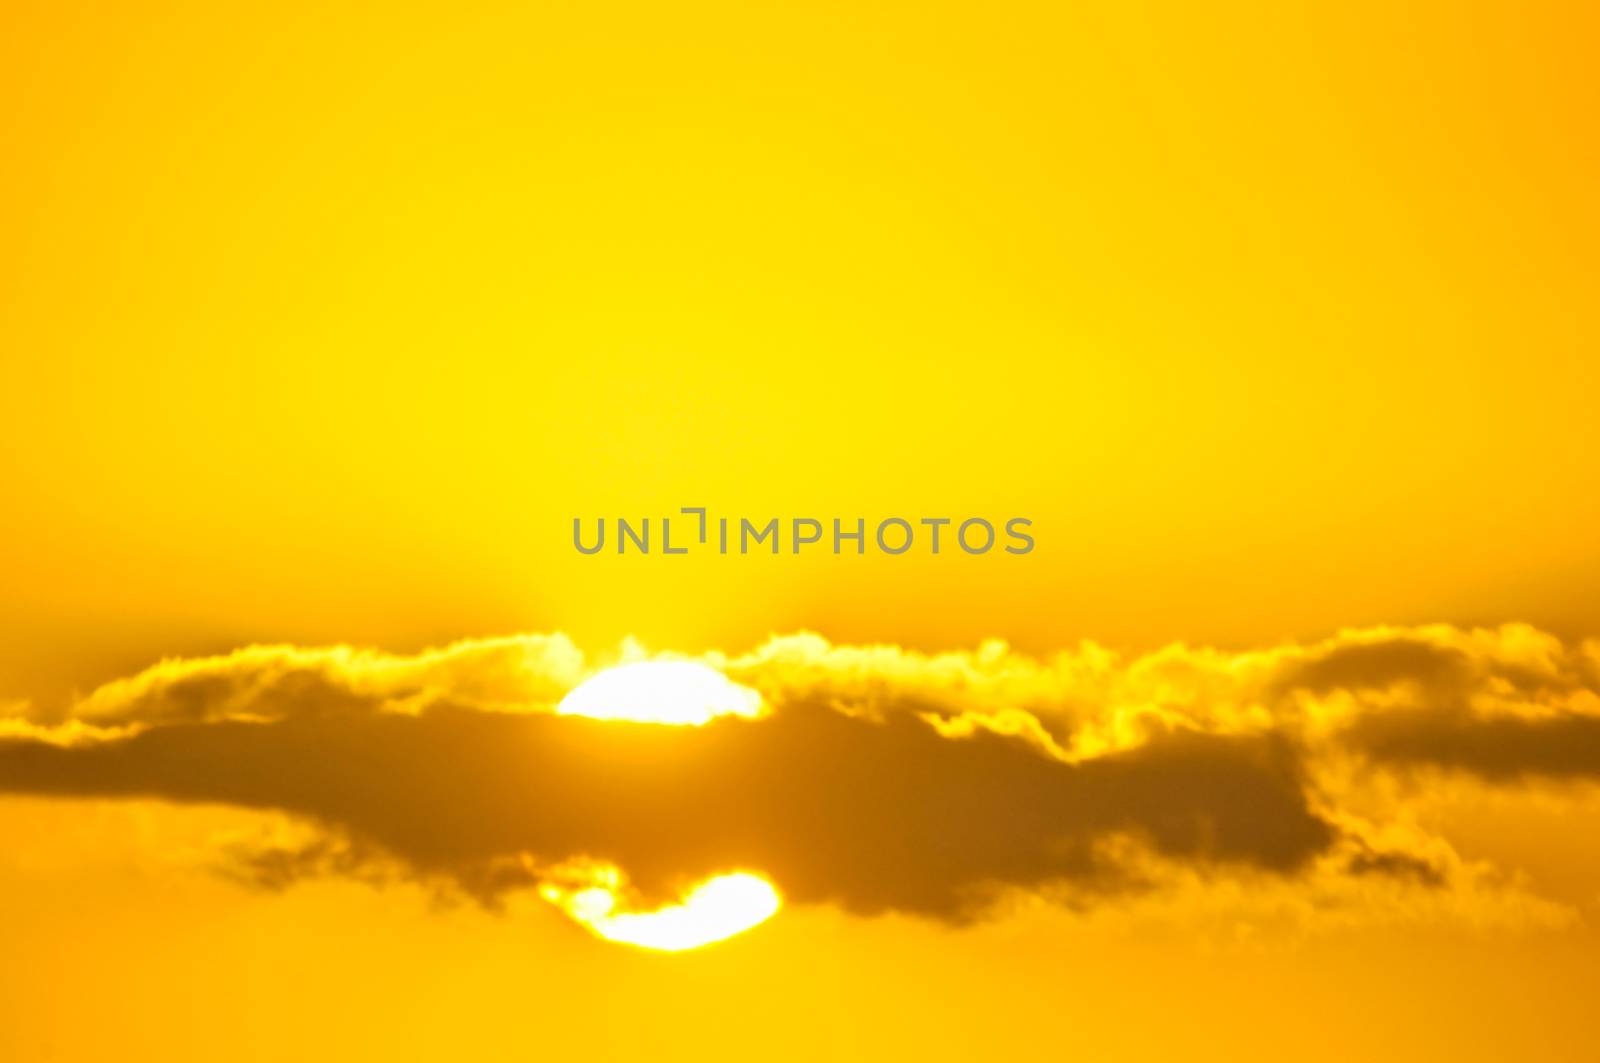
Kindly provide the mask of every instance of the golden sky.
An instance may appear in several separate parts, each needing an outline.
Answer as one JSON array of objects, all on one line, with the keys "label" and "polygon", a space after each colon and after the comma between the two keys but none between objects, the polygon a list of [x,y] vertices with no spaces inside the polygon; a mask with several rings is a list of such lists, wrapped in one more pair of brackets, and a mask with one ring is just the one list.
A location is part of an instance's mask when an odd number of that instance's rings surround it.
[{"label": "golden sky", "polygon": [[[1596,13],[1582,3],[1263,4],[22,3],[0,15],[0,902],[10,915],[0,979],[0,1059],[519,1059],[543,1053],[686,1058],[1484,1059],[1582,1059],[1600,946],[1600,473]],[[734,518],[1030,518],[1032,553],[584,555],[572,548],[572,520],[664,518],[689,505]],[[644,912],[724,872],[759,874],[783,903],[758,929],[670,955],[598,940],[631,924],[568,918],[613,870],[617,896]],[[621,722],[572,692],[616,663],[667,659],[685,668],[636,674]]]}]

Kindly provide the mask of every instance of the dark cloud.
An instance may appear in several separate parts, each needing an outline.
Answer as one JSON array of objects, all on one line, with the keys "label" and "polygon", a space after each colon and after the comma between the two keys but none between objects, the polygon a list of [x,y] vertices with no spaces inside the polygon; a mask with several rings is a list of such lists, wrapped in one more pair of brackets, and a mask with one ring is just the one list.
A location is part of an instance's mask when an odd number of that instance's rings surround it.
[{"label": "dark cloud", "polygon": [[[896,713],[877,723],[815,706],[794,706],[761,721],[725,719],[701,728],[677,728],[538,714],[515,715],[440,705],[416,716],[348,710],[262,722],[228,721],[158,727],[122,740],[71,748],[21,741],[0,745],[0,788],[19,793],[158,797],[297,812],[387,854],[420,876],[443,878],[483,896],[528,878],[513,871],[523,853],[540,862],[586,856],[616,862],[647,892],[668,893],[683,882],[734,867],[760,869],[795,902],[830,902],[864,914],[898,909],[957,921],[977,911],[994,886],[1078,882],[1102,890],[1116,871],[1095,855],[1100,841],[1129,835],[1160,856],[1201,865],[1292,872],[1332,844],[1335,831],[1309,807],[1294,751],[1281,739],[1171,733],[1131,750],[1075,765],[1054,759],[1021,740],[985,732],[961,739],[945,738],[916,716]],[[264,884],[278,884],[306,870],[349,872],[362,861],[343,847],[259,856],[249,870]]]},{"label": "dark cloud", "polygon": [[1348,744],[1374,760],[1392,765],[1456,769],[1501,783],[1537,778],[1600,778],[1600,717],[1573,715],[1532,718],[1507,716],[1485,717],[1463,708],[1373,714],[1356,720],[1343,736]]},{"label": "dark cloud", "polygon": [[1472,663],[1465,653],[1456,648],[1412,637],[1395,637],[1371,642],[1336,643],[1284,668],[1273,684],[1279,692],[1300,688],[1321,692],[1380,688],[1402,682],[1415,684],[1434,695],[1457,690],[1469,681]]},{"label": "dark cloud", "polygon": [[1396,851],[1378,851],[1363,846],[1346,861],[1345,869],[1348,873],[1357,876],[1382,876],[1410,881],[1432,888],[1443,888],[1447,883],[1446,873],[1430,861],[1409,853]]},{"label": "dark cloud", "polygon": [[1343,769],[1351,752],[1386,771],[1448,768],[1507,785],[1531,778],[1600,778],[1600,644],[1569,645],[1528,627],[1494,629],[1416,628],[1348,632],[1320,643],[1233,654],[1178,646],[1129,660],[1091,644],[1041,660],[990,641],[973,652],[924,655],[893,646],[838,647],[815,635],[784,636],[717,667],[760,692],[770,714],[687,728],[558,716],[551,707],[592,669],[562,635],[475,640],[407,657],[346,648],[252,647],[219,657],[168,661],[92,692],[64,716],[15,714],[1,721],[0,792],[155,798],[285,811],[321,826],[321,836],[303,846],[232,852],[230,874],[269,889],[312,875],[421,879],[492,902],[579,857],[617,864],[650,901],[718,872],[742,868],[768,875],[793,902],[831,903],[859,913],[904,911],[957,921],[979,914],[1003,887],[1031,889],[1077,904],[1153,886],[1172,868],[1209,874],[1334,874],[1349,883],[1455,888],[1463,865],[1446,843],[1422,836]]}]

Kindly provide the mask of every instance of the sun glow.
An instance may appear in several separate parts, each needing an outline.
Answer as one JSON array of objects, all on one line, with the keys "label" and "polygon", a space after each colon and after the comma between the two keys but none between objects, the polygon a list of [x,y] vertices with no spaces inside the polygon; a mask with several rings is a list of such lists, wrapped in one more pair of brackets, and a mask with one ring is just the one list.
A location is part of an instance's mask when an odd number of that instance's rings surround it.
[{"label": "sun glow", "polygon": [[[602,939],[653,950],[680,951],[704,946],[737,935],[769,919],[780,907],[780,897],[773,885],[757,875],[742,871],[713,876],[691,889],[677,902],[652,910],[635,910],[629,907],[625,874],[614,865],[582,861],[541,872],[540,895]],[[557,714],[657,724],[699,726],[721,716],[757,717],[765,710],[759,692],[735,683],[710,666],[686,660],[647,660],[627,663],[599,672],[569,692],[556,707]]]},{"label": "sun glow", "polygon": [[627,663],[600,672],[570,691],[557,706],[557,714],[675,725],[702,725],[719,716],[732,715],[753,719],[762,712],[762,700],[758,692],[735,683],[716,670],[699,662],[680,660],[653,660]]},{"label": "sun glow", "polygon": [[619,868],[609,865],[590,865],[566,869],[557,880],[545,882],[539,894],[602,939],[659,951],[683,951],[721,941],[750,929],[769,919],[781,906],[775,887],[759,876],[743,871],[714,876],[688,892],[681,902],[650,911],[627,911],[623,906],[625,879]]}]

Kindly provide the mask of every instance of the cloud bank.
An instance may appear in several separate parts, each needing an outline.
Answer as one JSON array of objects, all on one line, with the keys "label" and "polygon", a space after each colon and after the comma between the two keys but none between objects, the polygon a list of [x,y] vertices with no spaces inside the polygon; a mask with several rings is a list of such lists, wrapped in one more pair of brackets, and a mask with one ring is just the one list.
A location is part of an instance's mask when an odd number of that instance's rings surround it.
[{"label": "cloud bank", "polygon": [[645,897],[670,897],[686,883],[735,867],[760,870],[794,903],[832,904],[856,913],[905,912],[959,923],[1022,890],[1085,905],[1157,887],[1174,873],[1214,880],[1387,882],[1433,894],[1473,888],[1471,868],[1372,796],[1375,778],[1520,788],[1600,779],[1600,650],[1516,625],[1475,631],[1443,626],[1346,632],[1323,642],[1236,653],[1179,646],[1130,658],[1088,643],[1041,659],[991,641],[970,652],[928,655],[890,646],[836,646],[813,634],[780,637],[745,655],[706,660],[763,695],[769,714],[682,728],[554,715],[553,705],[593,667],[563,635],[474,640],[409,657],[343,648],[252,647],[219,657],[169,661],[103,687],[57,715],[17,707],[0,725],[0,792],[210,802],[293,813],[322,828],[322,839],[301,849],[239,854],[239,874],[273,887],[307,874],[368,874],[378,864],[491,901],[538,882],[538,868],[586,858],[621,865]]}]

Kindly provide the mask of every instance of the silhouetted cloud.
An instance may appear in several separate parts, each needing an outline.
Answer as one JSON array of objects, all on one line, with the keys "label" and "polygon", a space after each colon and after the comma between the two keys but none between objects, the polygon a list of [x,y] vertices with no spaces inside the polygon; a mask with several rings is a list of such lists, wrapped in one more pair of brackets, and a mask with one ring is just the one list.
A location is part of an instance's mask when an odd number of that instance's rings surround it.
[{"label": "silhouetted cloud", "polygon": [[909,714],[875,722],[812,706],[793,706],[765,721],[722,720],[694,729],[547,715],[493,713],[438,705],[416,715],[339,711],[258,723],[230,721],[157,727],[126,739],[71,748],[19,741],[0,746],[0,779],[8,790],[71,795],[146,796],[284,810],[303,814],[381,847],[421,874],[449,877],[471,892],[491,893],[508,883],[500,871],[526,854],[543,863],[588,856],[621,864],[648,894],[732,867],[760,868],[795,901],[833,902],[859,912],[901,910],[957,919],[971,912],[992,885],[1029,885],[1115,874],[1095,860],[1096,841],[1123,833],[1142,840],[1159,856],[1291,871],[1330,845],[1334,831],[1308,807],[1292,752],[1272,738],[1177,734],[1079,765],[1051,759],[1018,739],[988,733],[952,741]]},{"label": "silhouetted cloud", "polygon": [[1350,728],[1346,741],[1373,759],[1395,765],[1420,766],[1460,770],[1500,782],[1523,781],[1532,778],[1600,778],[1600,717],[1574,715],[1549,718],[1481,717],[1468,711],[1447,709],[1366,717]]},{"label": "silhouetted cloud", "polygon": [[980,913],[1001,891],[1017,888],[1097,898],[1143,887],[1149,869],[1126,854],[1211,875],[1299,876],[1313,867],[1444,890],[1454,875],[1448,853],[1373,840],[1383,826],[1350,811],[1329,764],[1355,757],[1371,766],[1456,768],[1499,782],[1600,774],[1600,655],[1593,644],[1572,647],[1523,626],[1467,631],[1445,627],[1349,632],[1321,643],[1233,654],[1181,646],[1130,659],[1089,644],[1040,660],[991,642],[970,653],[925,655],[894,647],[836,647],[812,634],[779,638],[741,657],[710,656],[710,663],[763,693],[769,714],[682,728],[554,715],[553,704],[591,669],[563,636],[478,640],[411,657],[352,650],[255,647],[220,657],[169,661],[95,691],[60,718],[13,718],[0,741],[0,792],[139,797],[288,811],[324,827],[324,839],[298,849],[235,854],[238,877],[274,889],[308,874],[401,875],[447,883],[487,900],[532,882],[539,867],[585,857],[619,864],[647,896],[667,896],[688,881],[738,867],[765,872],[794,903],[830,903],[858,913],[904,911],[957,922]]}]

